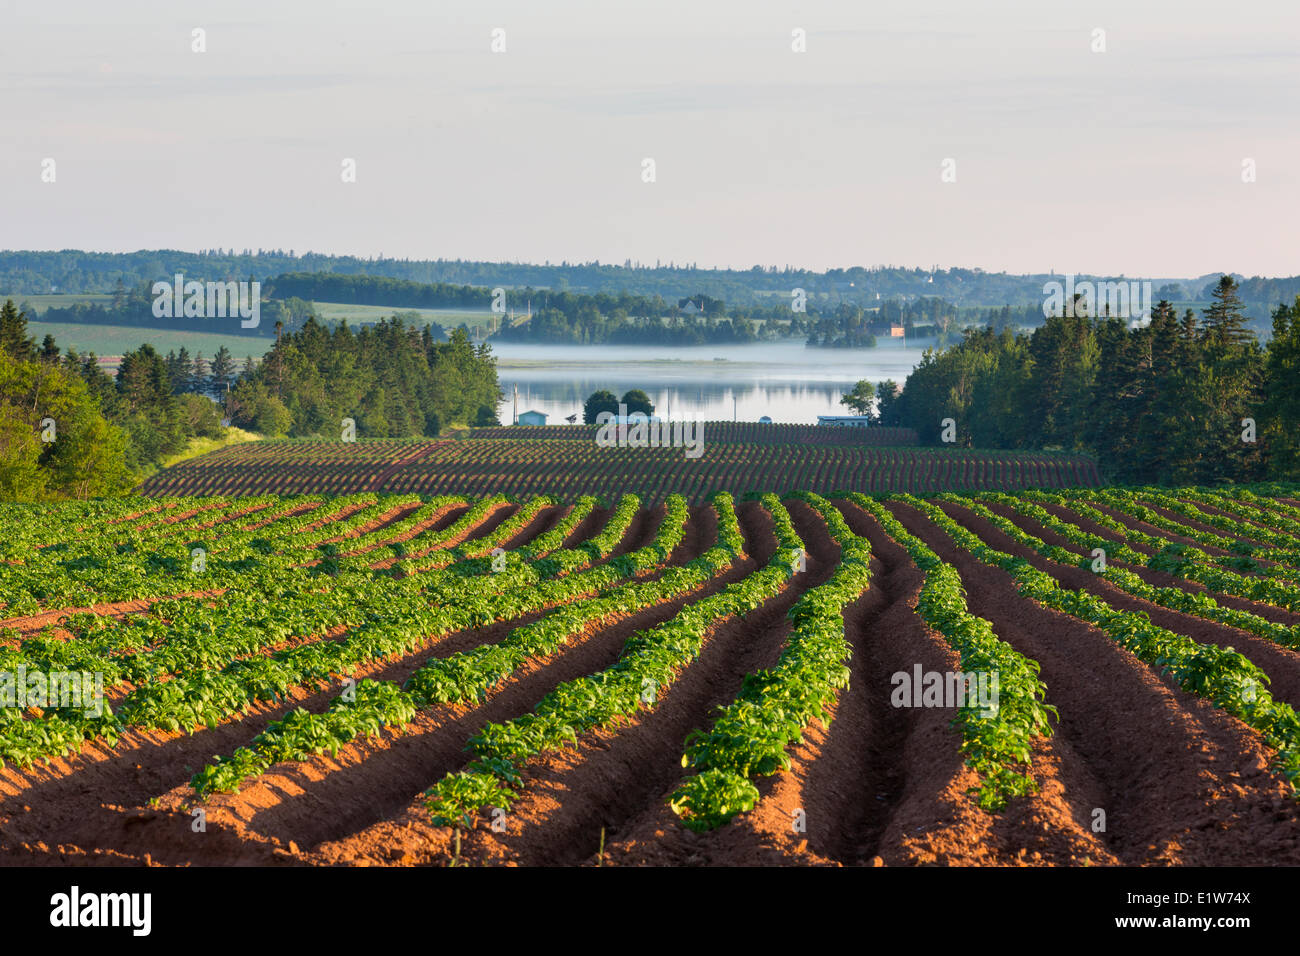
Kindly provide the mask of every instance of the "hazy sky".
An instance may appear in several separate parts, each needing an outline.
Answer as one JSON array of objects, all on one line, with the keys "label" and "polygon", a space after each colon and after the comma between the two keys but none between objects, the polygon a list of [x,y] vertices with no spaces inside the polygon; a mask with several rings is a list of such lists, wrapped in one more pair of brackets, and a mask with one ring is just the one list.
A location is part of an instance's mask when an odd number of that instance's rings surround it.
[{"label": "hazy sky", "polygon": [[[404,0],[326,3],[321,0],[71,0],[0,0],[0,248],[96,249],[259,247],[348,254],[542,261],[695,261],[704,266],[801,265],[815,268],[884,264],[1182,277],[1218,271],[1281,276],[1300,273],[1300,3],[1295,0],[1004,0],[939,2],[708,0]],[[343,159],[356,159],[356,183],[341,182]],[[191,52],[193,29],[206,30],[206,53]],[[504,28],[506,52],[491,52],[492,29]],[[791,51],[795,28],[806,30],[806,53]],[[956,182],[941,182],[942,162],[955,159]],[[641,181],[644,158],[655,160],[656,182]],[[55,183],[40,181],[46,158],[55,159]],[[1095,28],[1104,30],[1105,53],[1092,52]],[[1255,162],[1256,182],[1242,182],[1246,159]]]}]

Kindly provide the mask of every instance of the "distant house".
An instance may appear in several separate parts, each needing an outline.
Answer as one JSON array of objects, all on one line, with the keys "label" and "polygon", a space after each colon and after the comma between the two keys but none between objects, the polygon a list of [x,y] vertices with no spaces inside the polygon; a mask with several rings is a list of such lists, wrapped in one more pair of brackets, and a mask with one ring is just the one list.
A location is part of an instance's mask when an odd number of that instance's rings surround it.
[{"label": "distant house", "polygon": [[547,414],[532,410],[520,413],[518,417],[518,424],[522,425],[537,426],[543,426],[547,424]]},{"label": "distant house", "polygon": [[682,314],[690,316],[695,316],[702,313],[702,309],[689,299],[685,305],[681,307]]},{"label": "distant house", "polygon": [[609,412],[602,412],[597,414],[597,424],[631,425],[657,423],[662,420],[656,415],[647,415],[641,412],[634,412],[625,416]]},{"label": "distant house", "polygon": [[826,415],[818,415],[818,426],[849,427],[869,427],[870,420],[868,416],[862,416],[852,415],[848,416]]}]

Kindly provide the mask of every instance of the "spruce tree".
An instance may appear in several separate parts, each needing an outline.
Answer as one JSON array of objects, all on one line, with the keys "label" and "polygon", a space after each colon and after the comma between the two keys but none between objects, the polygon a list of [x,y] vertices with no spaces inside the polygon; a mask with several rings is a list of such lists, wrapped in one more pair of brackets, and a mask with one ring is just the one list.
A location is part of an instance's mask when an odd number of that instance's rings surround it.
[{"label": "spruce tree", "polygon": [[235,378],[235,366],[233,358],[228,348],[221,346],[215,354],[210,367],[212,390],[220,397],[228,388]]},{"label": "spruce tree", "polygon": [[202,394],[206,392],[208,387],[208,366],[200,351],[194,359],[191,376],[190,390]]},{"label": "spruce tree", "polygon": [[1211,294],[1212,303],[1205,311],[1204,336],[1213,351],[1220,353],[1228,349],[1244,346],[1256,340],[1254,334],[1247,328],[1243,305],[1239,296],[1237,284],[1231,276],[1223,275]]},{"label": "spruce tree", "polygon": [[28,360],[35,357],[36,353],[34,338],[27,335],[27,317],[25,313],[18,310],[12,299],[8,299],[0,310],[0,350],[18,360]]}]

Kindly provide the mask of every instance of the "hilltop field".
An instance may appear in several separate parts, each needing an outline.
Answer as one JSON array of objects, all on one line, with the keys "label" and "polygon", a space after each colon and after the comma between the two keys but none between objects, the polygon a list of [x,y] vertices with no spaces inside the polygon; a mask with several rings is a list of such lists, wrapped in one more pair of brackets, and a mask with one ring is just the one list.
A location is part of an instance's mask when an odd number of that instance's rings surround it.
[{"label": "hilltop field", "polygon": [[479,428],[456,440],[365,440],[356,442],[281,440],[241,444],[188,460],[157,473],[140,487],[145,495],[352,493],[555,495],[566,501],[584,493],[611,496],[634,492],[648,505],[659,504],[670,494],[682,494],[692,504],[704,503],[715,491],[742,492],[931,491],[1096,486],[1101,483],[1095,462],[1086,455],[919,447],[911,429],[876,427],[862,430],[800,425],[700,422],[698,457],[682,446],[638,447],[626,440],[610,448],[597,444],[598,426],[560,426]]},{"label": "hilltop field", "polygon": [[[9,535],[0,550],[0,669],[100,675],[102,708],[75,697],[0,708],[0,859],[11,864],[643,865],[650,864],[1002,865],[1300,864],[1300,716],[1300,500],[1293,485],[1167,490],[1082,487],[1093,474],[1081,459],[783,441],[711,446],[718,457],[619,474],[570,457],[574,440],[542,432],[526,441],[480,435],[445,443],[246,443],[161,472],[153,497],[0,507]],[[621,481],[646,491],[594,496]],[[942,491],[978,480],[985,490]]]}]

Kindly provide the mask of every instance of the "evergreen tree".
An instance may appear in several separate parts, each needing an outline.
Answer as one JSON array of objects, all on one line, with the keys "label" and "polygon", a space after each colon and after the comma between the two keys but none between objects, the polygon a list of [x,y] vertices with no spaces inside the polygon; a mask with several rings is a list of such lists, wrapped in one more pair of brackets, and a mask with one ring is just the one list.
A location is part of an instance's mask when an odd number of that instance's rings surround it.
[{"label": "evergreen tree", "polygon": [[25,313],[18,310],[12,299],[8,299],[0,310],[0,350],[19,361],[35,357],[36,353],[34,338],[27,335],[27,317]]},{"label": "evergreen tree", "polygon": [[200,351],[195,357],[192,367],[189,390],[203,394],[207,392],[209,387],[208,366]]},{"label": "evergreen tree", "polygon": [[166,407],[171,398],[171,385],[163,358],[148,344],[124,355],[117,376],[117,389],[129,412],[155,413]]},{"label": "evergreen tree", "polygon": [[222,345],[216,353],[211,363],[211,387],[219,399],[225,393],[235,377],[235,363],[228,348]]},{"label": "evergreen tree", "polygon": [[193,362],[187,348],[182,346],[178,352],[169,352],[165,360],[165,364],[174,394],[181,394],[191,390],[193,370]]},{"label": "evergreen tree", "polygon": [[1212,304],[1206,309],[1194,407],[1200,416],[1199,460],[1195,473],[1196,480],[1205,483],[1251,480],[1259,475],[1262,467],[1262,454],[1259,443],[1243,441],[1244,420],[1251,417],[1260,404],[1263,370],[1263,355],[1256,338],[1246,327],[1244,313],[1234,280],[1225,274],[1212,292]]},{"label": "evergreen tree", "polygon": [[1291,306],[1279,305],[1273,314],[1273,334],[1267,350],[1264,397],[1261,409],[1260,438],[1266,441],[1270,477],[1290,481],[1300,480],[1300,295]]},{"label": "evergreen tree", "polygon": [[1206,309],[1203,335],[1212,352],[1218,353],[1235,348],[1239,348],[1256,341],[1256,337],[1246,326],[1246,318],[1235,280],[1231,276],[1223,275],[1211,293],[1211,305]]}]

